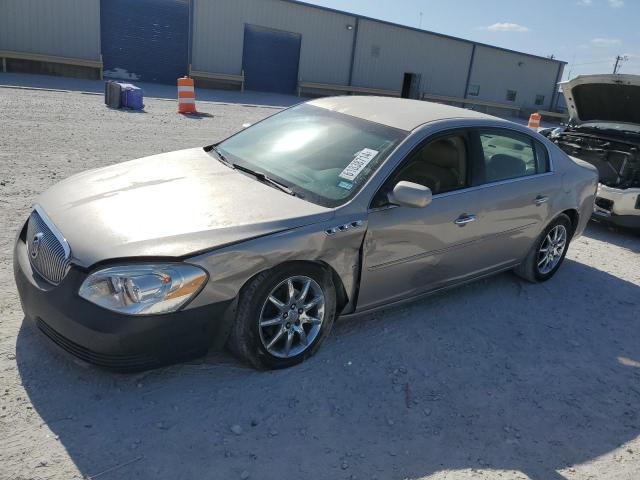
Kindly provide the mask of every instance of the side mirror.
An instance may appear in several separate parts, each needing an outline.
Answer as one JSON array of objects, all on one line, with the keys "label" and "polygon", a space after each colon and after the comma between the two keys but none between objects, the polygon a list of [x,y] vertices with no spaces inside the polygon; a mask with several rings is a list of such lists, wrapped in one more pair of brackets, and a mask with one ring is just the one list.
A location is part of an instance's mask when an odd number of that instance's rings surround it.
[{"label": "side mirror", "polygon": [[401,181],[395,186],[393,190],[388,196],[390,203],[405,207],[414,208],[423,208],[430,204],[432,200],[432,193],[429,187],[406,181]]}]

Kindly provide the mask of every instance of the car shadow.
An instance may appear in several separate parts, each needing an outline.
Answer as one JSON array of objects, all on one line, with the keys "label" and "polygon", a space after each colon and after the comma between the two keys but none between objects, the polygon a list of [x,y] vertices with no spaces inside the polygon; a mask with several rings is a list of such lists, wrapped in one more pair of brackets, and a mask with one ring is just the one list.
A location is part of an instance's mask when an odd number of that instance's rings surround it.
[{"label": "car shadow", "polygon": [[612,244],[631,251],[635,253],[640,253],[640,233],[627,229],[615,227],[607,224],[595,221],[590,221],[585,232],[585,236],[604,242]]},{"label": "car shadow", "polygon": [[564,478],[557,470],[596,459],[640,435],[640,371],[639,286],[569,259],[553,280],[544,284],[528,284],[507,273],[400,307],[336,323],[333,334],[317,355],[296,368],[263,373],[242,366],[226,353],[215,353],[198,361],[134,375],[113,374],[91,368],[82,368],[52,348],[34,328],[22,325],[17,341],[17,361],[21,379],[33,405],[47,427],[54,432],[84,477],[105,472],[100,478],[239,478],[247,475],[259,479],[302,478],[418,478],[443,470],[516,470],[535,480]]}]

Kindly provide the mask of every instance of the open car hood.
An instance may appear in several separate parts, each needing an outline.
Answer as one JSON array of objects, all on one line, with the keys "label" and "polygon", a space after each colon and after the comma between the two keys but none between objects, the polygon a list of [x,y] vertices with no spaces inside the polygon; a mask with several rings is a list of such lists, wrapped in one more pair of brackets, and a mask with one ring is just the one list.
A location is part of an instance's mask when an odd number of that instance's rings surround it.
[{"label": "open car hood", "polygon": [[640,125],[640,75],[581,75],[567,82],[560,83],[565,97],[571,119],[574,124],[580,124],[590,122],[606,122],[636,124]]}]

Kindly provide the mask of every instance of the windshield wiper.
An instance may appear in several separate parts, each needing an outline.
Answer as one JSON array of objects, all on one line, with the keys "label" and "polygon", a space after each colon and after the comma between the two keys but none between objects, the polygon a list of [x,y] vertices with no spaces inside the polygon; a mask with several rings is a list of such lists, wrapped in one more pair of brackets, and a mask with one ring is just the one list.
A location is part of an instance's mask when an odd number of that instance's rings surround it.
[{"label": "windshield wiper", "polygon": [[292,196],[296,196],[295,192],[287,186],[269,177],[261,172],[255,171],[249,168],[229,161],[217,146],[210,147],[216,154],[220,162],[224,164],[230,168],[239,170],[254,176],[260,181],[268,184]]},{"label": "windshield wiper", "polygon": [[214,145],[214,146],[210,148],[215,152],[218,157],[219,161],[232,169],[235,168],[233,164],[229,161],[221,151],[217,145]]},{"label": "windshield wiper", "polygon": [[260,181],[268,184],[292,196],[296,196],[295,192],[287,186],[269,177],[263,173],[251,169],[235,163],[232,164],[232,167],[236,169],[252,175]]}]

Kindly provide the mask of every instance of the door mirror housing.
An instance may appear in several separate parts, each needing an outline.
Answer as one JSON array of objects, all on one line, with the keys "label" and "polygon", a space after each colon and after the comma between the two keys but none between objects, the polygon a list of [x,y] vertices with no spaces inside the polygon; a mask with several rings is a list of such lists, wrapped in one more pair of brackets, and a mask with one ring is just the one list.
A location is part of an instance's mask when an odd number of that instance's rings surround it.
[{"label": "door mirror housing", "polygon": [[432,191],[428,187],[408,181],[399,181],[396,185],[391,193],[388,194],[388,199],[391,204],[412,208],[423,208],[429,205],[432,200]]}]

